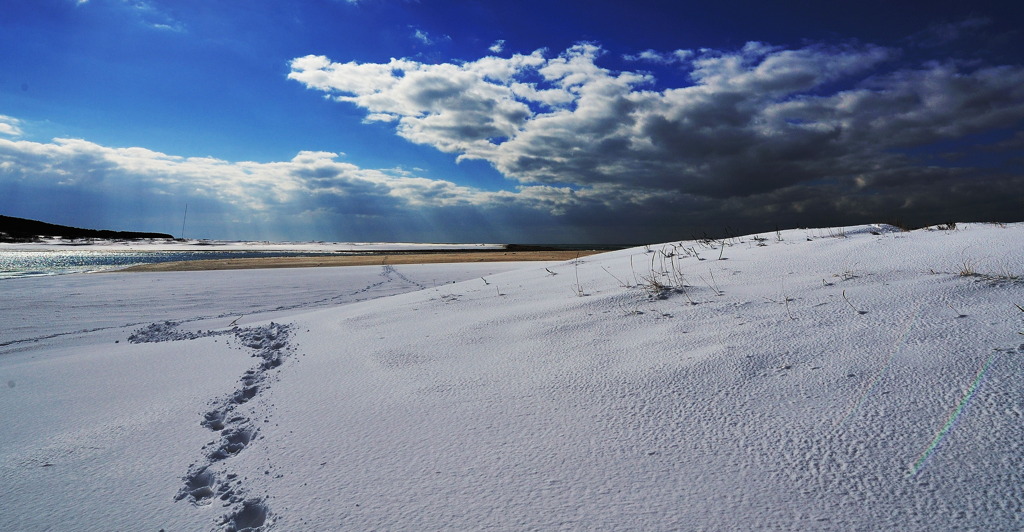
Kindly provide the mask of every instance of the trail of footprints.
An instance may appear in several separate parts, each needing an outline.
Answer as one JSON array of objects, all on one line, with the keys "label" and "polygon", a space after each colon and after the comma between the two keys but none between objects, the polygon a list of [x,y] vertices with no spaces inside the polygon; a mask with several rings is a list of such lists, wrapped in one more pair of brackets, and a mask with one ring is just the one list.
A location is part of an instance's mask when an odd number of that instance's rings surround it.
[{"label": "trail of footprints", "polygon": [[[427,286],[411,279],[400,272],[390,265],[383,265],[382,268],[381,276],[387,280],[383,282],[390,282],[392,276],[393,276],[409,284],[417,287],[422,290],[428,288]],[[384,283],[377,283],[378,285]]]},{"label": "trail of footprints", "polygon": [[225,532],[260,529],[271,522],[270,508],[262,498],[247,497],[240,476],[215,466],[220,462],[238,454],[254,441],[259,431],[256,424],[238,408],[256,397],[269,386],[274,371],[294,350],[289,344],[290,326],[271,322],[266,326],[242,328],[237,327],[227,331],[209,331],[197,333],[181,333],[175,330],[175,322],[149,325],[137,331],[129,339],[132,343],[169,341],[227,334],[232,334],[241,345],[254,351],[252,355],[260,360],[256,366],[246,371],[239,380],[239,387],[229,394],[212,402],[211,407],[203,416],[201,425],[216,433],[219,437],[202,448],[204,458],[190,466],[183,479],[184,484],[175,497],[176,501],[186,500],[198,506],[205,506],[219,500],[230,509],[217,524]]},{"label": "trail of footprints", "polygon": [[[166,321],[147,325],[133,332],[128,339],[130,343],[142,343],[187,340],[214,336],[231,335],[243,346],[253,350],[253,356],[261,360],[256,366],[246,371],[239,380],[239,387],[229,394],[212,402],[211,407],[203,416],[201,425],[217,434],[217,438],[202,447],[203,459],[191,465],[182,479],[184,484],[175,497],[176,501],[186,500],[197,506],[205,506],[219,501],[230,510],[216,524],[221,532],[234,532],[246,530],[267,530],[272,523],[272,512],[264,499],[257,497],[247,497],[241,476],[229,473],[219,463],[243,451],[257,438],[259,430],[255,422],[242,412],[240,407],[250,402],[269,386],[274,372],[295,349],[288,343],[291,333],[290,326],[272,322],[266,326],[192,332],[179,330],[180,322]],[[350,294],[354,295],[372,290],[397,278],[422,289],[427,286],[410,279],[389,265],[384,265],[380,274],[383,279]]]}]

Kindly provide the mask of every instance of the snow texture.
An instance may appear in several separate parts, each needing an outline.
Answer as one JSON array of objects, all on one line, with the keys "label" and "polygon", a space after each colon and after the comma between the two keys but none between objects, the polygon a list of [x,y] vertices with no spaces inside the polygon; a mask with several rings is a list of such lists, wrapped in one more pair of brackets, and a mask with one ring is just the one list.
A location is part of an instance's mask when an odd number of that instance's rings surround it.
[{"label": "snow texture", "polygon": [[788,231],[726,239],[677,242],[612,252],[561,263],[442,265],[69,276],[5,281],[0,312],[0,406],[6,414],[0,433],[0,498],[5,528],[99,530],[710,530],[1021,529],[1024,525],[1024,335],[1024,224],[962,224],[904,233],[886,225]]}]

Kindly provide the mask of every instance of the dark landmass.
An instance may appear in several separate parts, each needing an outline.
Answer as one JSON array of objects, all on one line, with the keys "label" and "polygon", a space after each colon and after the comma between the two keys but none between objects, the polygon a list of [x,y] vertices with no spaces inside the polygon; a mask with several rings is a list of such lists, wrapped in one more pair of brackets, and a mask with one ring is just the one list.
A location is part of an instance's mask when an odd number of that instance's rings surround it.
[{"label": "dark landmass", "polygon": [[42,237],[59,237],[67,239],[82,239],[89,238],[130,240],[143,239],[173,239],[173,235],[157,233],[86,229],[47,223],[39,221],[0,215],[0,242],[30,242],[35,241]]}]

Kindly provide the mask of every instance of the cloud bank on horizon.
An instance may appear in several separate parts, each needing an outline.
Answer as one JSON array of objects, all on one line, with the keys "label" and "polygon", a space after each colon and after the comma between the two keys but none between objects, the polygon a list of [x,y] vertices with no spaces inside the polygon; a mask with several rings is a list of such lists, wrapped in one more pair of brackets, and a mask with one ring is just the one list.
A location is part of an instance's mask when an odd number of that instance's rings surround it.
[{"label": "cloud bank on horizon", "polygon": [[[979,219],[1019,220],[1024,207],[1024,66],[953,54],[907,60],[908,49],[931,51],[987,26],[978,18],[931,28],[904,40],[904,49],[850,40],[783,46],[753,40],[734,48],[652,49],[625,54],[585,40],[560,51],[505,52],[511,45],[504,39],[489,40],[476,60],[432,59],[420,54],[382,62],[349,60],[315,53],[293,57],[280,81],[324,94],[324,113],[337,108],[361,113],[350,127],[392,131],[398,141],[426,147],[461,161],[480,161],[495,169],[505,181],[497,187],[433,175],[429,169],[409,168],[398,159],[392,168],[363,168],[338,151],[302,150],[289,160],[258,162],[169,154],[142,147],[114,147],[82,138],[22,139],[30,124],[20,117],[0,115],[0,209],[25,214],[63,205],[91,205],[98,210],[130,202],[136,227],[157,230],[179,215],[183,200],[214,229],[214,220],[236,228],[210,237],[383,240],[636,242],[690,237],[696,234],[900,220],[910,224]],[[409,27],[421,45],[428,46],[443,34]]]}]

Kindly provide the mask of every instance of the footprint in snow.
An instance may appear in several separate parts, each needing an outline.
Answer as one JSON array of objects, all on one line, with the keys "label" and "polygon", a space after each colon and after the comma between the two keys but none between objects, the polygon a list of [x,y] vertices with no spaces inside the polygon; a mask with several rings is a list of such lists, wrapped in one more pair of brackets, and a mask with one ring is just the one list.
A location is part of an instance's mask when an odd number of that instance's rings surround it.
[{"label": "footprint in snow", "polygon": [[186,484],[180,491],[174,500],[181,500],[187,498],[195,504],[199,504],[215,495],[216,477],[213,472],[206,467],[201,467],[189,473],[184,479]]},{"label": "footprint in snow", "polygon": [[235,512],[231,514],[224,516],[222,523],[225,532],[239,532],[249,530],[257,530],[267,524],[271,514],[268,506],[260,499],[249,499],[242,502],[242,507]]},{"label": "footprint in snow", "polygon": [[251,442],[257,431],[250,426],[245,426],[236,428],[226,428],[221,433],[221,438],[214,449],[208,454],[208,458],[213,462],[223,460],[238,453],[243,449]]}]

